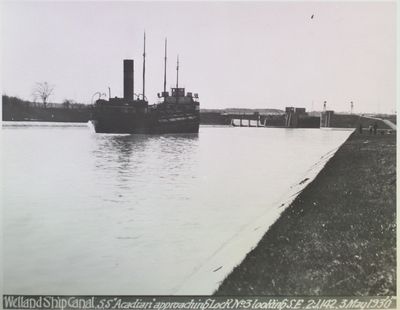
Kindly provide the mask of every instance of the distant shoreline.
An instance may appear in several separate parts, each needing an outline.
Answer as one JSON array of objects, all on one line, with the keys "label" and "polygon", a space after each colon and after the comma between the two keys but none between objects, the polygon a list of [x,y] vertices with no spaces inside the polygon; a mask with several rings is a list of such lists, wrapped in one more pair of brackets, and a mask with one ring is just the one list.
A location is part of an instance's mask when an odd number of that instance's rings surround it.
[{"label": "distant shoreline", "polygon": [[[13,97],[2,95],[2,121],[8,121],[61,122],[72,122],[76,123],[87,122],[91,119],[91,106],[76,103],[51,105],[45,107],[41,105]],[[244,117],[245,120],[259,120],[261,124],[266,124],[266,127],[285,127],[285,111],[276,109],[264,108],[255,109],[241,108],[228,108],[224,109],[200,109],[200,125],[231,125],[232,119]],[[358,128],[360,124],[365,128],[377,122],[380,129],[392,129],[384,121],[356,114],[351,114],[333,113],[329,127],[338,128]],[[303,121],[304,124],[297,127],[305,128],[318,128],[319,124],[319,116],[321,112],[313,111],[309,113],[308,121]],[[377,117],[384,118],[396,124],[396,115],[374,115]]]},{"label": "distant shoreline", "polygon": [[280,218],[273,224],[258,244],[221,284],[214,295],[316,295],[335,296],[362,295],[366,296],[381,295],[396,295],[396,135],[373,135],[354,132],[317,176],[282,214]]}]

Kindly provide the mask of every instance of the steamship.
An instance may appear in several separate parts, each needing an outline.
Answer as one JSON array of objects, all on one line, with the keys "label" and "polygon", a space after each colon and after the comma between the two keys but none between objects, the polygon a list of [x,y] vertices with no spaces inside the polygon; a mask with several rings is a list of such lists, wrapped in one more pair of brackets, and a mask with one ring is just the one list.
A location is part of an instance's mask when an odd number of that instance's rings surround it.
[{"label": "steamship", "polygon": [[142,94],[138,95],[134,94],[134,59],[126,59],[123,61],[124,75],[124,94],[123,98],[113,97],[106,100],[99,98],[92,107],[92,121],[96,133],[120,133],[143,134],[184,133],[198,133],[200,120],[200,104],[198,100],[198,95],[190,92],[185,92],[185,88],[179,87],[178,81],[179,75],[179,57],[177,58],[176,77],[176,87],[171,88],[171,94],[166,89],[167,42],[165,39],[164,74],[164,91],[158,94],[159,102],[149,106],[145,93],[145,66],[146,44],[146,38],[144,35],[143,72],[143,87]]}]

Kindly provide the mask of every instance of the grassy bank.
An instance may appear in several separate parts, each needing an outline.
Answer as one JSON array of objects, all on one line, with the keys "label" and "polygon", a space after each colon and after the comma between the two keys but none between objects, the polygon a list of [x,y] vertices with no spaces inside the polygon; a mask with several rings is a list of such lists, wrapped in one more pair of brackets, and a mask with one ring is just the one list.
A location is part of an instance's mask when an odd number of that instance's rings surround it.
[{"label": "grassy bank", "polygon": [[315,179],[294,201],[264,236],[256,248],[249,253],[244,260],[224,281],[215,294],[220,295],[389,295],[395,295],[396,288],[396,135],[374,135],[354,133],[339,150]]},{"label": "grassy bank", "polygon": [[390,127],[388,126],[383,122],[379,120],[372,119],[353,114],[334,114],[333,116],[332,114],[331,122],[330,126],[336,128],[359,128],[360,124],[361,124],[364,129],[366,129],[370,126],[373,126],[375,122],[376,123],[377,123],[379,129],[390,129]]}]

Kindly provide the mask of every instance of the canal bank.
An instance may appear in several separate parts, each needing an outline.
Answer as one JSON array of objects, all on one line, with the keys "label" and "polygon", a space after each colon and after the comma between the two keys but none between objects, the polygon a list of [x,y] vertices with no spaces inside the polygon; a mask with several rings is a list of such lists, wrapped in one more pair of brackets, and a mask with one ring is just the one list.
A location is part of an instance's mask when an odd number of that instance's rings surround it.
[{"label": "canal bank", "polygon": [[319,174],[299,195],[270,228],[258,244],[221,284],[214,295],[395,295],[396,291],[396,135],[361,135],[355,132],[342,146]]}]

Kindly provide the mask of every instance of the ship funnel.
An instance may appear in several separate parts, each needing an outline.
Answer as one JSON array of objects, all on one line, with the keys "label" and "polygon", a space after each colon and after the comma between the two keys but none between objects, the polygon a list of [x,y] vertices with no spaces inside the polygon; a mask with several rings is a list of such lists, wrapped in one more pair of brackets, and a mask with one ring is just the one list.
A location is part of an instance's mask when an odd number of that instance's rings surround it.
[{"label": "ship funnel", "polygon": [[123,91],[124,95],[123,96],[125,100],[133,100],[134,84],[134,77],[133,73],[134,69],[134,60],[132,59],[126,59],[123,61],[124,73],[124,86]]}]

